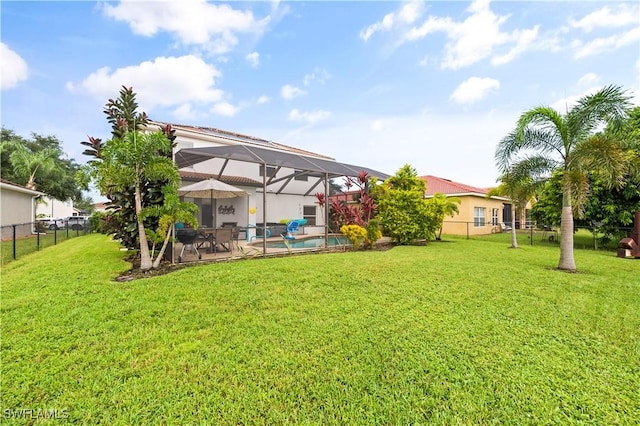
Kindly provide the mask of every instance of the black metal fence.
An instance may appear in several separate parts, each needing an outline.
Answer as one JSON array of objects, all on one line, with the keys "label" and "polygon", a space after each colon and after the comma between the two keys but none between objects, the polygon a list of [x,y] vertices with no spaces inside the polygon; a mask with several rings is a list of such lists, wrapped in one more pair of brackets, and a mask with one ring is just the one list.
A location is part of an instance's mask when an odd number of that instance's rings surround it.
[{"label": "black metal fence", "polygon": [[[576,226],[574,230],[574,247],[578,249],[607,250],[616,250],[621,239],[632,236],[633,227],[600,227]],[[467,239],[478,239],[510,242],[512,237],[510,226],[505,227],[488,223],[467,222],[459,221],[445,221],[443,225],[443,234],[461,236]],[[558,245],[560,240],[560,228],[529,223],[523,229],[516,229],[516,236],[518,245]]]},{"label": "black metal fence", "polygon": [[2,238],[0,245],[1,264],[3,265],[19,258],[25,255],[59,243],[75,237],[86,235],[91,232],[91,227],[89,221],[83,224],[77,223],[71,225],[71,226],[59,228],[55,226],[48,228],[40,222],[32,222],[19,224],[7,225],[0,227],[0,234]]}]

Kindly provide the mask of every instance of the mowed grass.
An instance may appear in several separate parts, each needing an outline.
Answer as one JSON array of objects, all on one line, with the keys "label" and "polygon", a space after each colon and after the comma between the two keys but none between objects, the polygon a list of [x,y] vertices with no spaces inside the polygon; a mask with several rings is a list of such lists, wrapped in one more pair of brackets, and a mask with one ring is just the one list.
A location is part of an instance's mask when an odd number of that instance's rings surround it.
[{"label": "mowed grass", "polygon": [[558,248],[525,246],[515,251],[502,242],[459,240],[373,252],[318,254],[213,264],[186,268],[164,276],[121,283],[111,279],[128,267],[116,245],[100,234],[74,239],[9,264],[2,269],[2,409],[65,409],[70,421],[85,424],[637,424],[640,415],[640,261],[620,259],[607,252],[576,251],[579,274],[557,272]]}]

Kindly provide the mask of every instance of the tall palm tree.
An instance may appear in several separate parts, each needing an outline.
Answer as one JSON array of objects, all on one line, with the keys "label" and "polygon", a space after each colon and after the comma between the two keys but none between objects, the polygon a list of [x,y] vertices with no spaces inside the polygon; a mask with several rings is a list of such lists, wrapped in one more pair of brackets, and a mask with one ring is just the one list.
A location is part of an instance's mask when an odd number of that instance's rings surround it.
[{"label": "tall palm tree", "polygon": [[520,167],[528,170],[530,176],[535,180],[549,175],[552,170],[561,169],[562,176],[563,201],[562,205],[560,257],[558,269],[576,272],[573,248],[573,208],[582,202],[588,191],[587,170],[600,170],[609,185],[619,185],[623,179],[629,166],[624,153],[624,148],[617,139],[598,133],[604,125],[621,126],[626,119],[630,108],[630,97],[620,86],[607,86],[595,93],[583,97],[563,115],[549,106],[540,106],[524,112],[520,117],[514,130],[499,143],[495,155],[496,163],[503,173],[514,167]]}]

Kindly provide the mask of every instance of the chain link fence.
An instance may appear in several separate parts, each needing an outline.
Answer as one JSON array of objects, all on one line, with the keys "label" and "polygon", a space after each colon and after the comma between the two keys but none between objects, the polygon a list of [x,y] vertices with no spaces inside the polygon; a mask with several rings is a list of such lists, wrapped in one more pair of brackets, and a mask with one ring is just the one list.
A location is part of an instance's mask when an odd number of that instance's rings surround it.
[{"label": "chain link fence", "polygon": [[1,226],[0,233],[2,239],[0,246],[1,264],[4,265],[25,255],[60,243],[69,239],[85,235],[91,232],[90,221],[83,223],[75,223],[69,226],[61,227],[54,226],[49,228],[40,222],[33,222]]},{"label": "chain link fence", "polygon": [[[579,249],[606,250],[614,251],[618,248],[619,242],[622,238],[630,237],[633,230],[633,227],[610,227],[576,226],[574,230],[574,248]],[[510,225],[503,226],[499,224],[456,221],[445,221],[443,225],[443,235],[448,236],[456,235],[469,239],[478,239],[485,240],[511,242],[512,234]],[[555,246],[559,245],[560,233],[559,227],[539,225],[528,222],[524,228],[516,229],[516,236],[518,245],[538,245]]]}]

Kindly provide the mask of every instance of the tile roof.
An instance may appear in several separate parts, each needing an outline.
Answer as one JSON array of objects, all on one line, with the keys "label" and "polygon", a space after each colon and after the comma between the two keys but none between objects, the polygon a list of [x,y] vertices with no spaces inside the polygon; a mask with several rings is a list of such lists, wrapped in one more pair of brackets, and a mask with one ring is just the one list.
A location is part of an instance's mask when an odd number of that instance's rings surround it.
[{"label": "tile roof", "polygon": [[426,196],[432,195],[438,192],[446,195],[459,194],[465,194],[472,193],[482,195],[486,195],[488,191],[487,189],[472,186],[456,182],[446,179],[430,175],[420,176],[421,179],[425,180],[427,187]]},{"label": "tile roof", "polygon": [[262,182],[250,178],[239,176],[223,175],[219,180],[216,175],[212,174],[188,171],[181,170],[179,172],[180,176],[183,180],[194,181],[198,181],[213,178],[225,183],[232,185],[242,185],[249,186],[262,187]]}]

